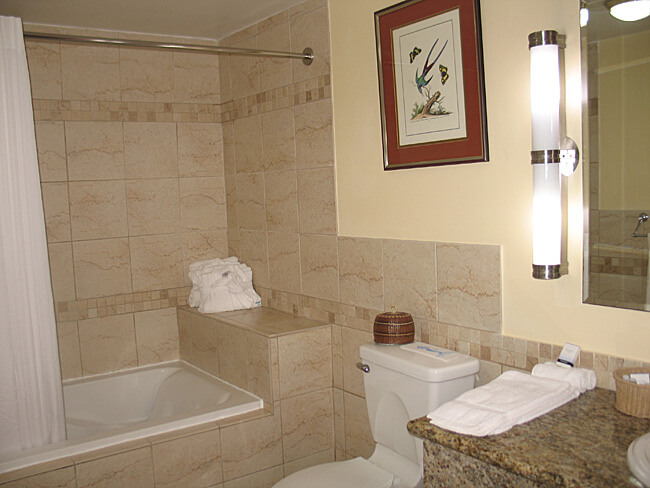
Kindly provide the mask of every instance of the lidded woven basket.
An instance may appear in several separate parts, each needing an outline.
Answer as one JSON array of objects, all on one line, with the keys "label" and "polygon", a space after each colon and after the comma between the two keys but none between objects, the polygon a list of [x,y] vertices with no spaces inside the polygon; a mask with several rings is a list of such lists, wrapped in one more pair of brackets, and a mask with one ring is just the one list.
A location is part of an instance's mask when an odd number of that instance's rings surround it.
[{"label": "lidded woven basket", "polygon": [[391,306],[391,311],[378,314],[375,319],[373,328],[374,334],[374,342],[382,344],[406,344],[414,341],[414,322],[412,317],[409,313],[399,312],[395,306]]}]

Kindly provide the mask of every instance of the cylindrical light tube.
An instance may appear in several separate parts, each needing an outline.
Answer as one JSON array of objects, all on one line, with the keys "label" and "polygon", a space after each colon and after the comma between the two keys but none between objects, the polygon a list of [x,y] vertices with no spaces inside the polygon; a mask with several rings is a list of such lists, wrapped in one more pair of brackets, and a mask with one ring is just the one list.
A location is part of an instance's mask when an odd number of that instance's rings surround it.
[{"label": "cylindrical light tube", "polygon": [[529,34],[529,46],[531,58],[531,96],[532,142],[531,160],[533,169],[533,277],[541,279],[552,279],[559,278],[560,272],[562,237],[562,218],[560,162],[560,77],[558,35],[556,31],[542,31]]},{"label": "cylindrical light tube", "polygon": [[529,44],[531,60],[530,71],[531,112],[532,116],[532,151],[560,149],[560,79],[559,54],[557,40],[557,31],[541,31],[529,35]]},{"label": "cylindrical light tube", "polygon": [[548,275],[554,275],[553,269],[556,265],[559,278],[559,267],[561,260],[561,238],[562,220],[561,197],[559,164],[555,163],[533,164],[533,268],[539,268],[533,276],[544,278]]}]

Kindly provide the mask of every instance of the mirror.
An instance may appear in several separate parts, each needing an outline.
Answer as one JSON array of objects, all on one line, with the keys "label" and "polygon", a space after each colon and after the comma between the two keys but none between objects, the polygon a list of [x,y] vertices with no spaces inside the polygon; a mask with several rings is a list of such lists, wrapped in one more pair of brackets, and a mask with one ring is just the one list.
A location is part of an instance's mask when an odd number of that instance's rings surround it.
[{"label": "mirror", "polygon": [[648,91],[650,76],[650,17],[634,22],[619,21],[610,15],[602,0],[586,1],[589,12],[589,23],[581,29],[583,86],[587,89],[583,118],[584,193],[589,217],[585,222],[583,302],[591,304],[650,311],[649,259],[649,242],[650,220],[646,219],[650,211],[650,99]]}]

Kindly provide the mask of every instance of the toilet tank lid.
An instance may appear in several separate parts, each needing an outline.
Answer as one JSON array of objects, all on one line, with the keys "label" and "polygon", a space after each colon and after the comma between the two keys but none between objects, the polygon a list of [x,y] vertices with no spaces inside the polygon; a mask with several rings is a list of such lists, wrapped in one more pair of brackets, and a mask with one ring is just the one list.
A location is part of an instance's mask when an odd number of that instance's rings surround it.
[{"label": "toilet tank lid", "polygon": [[401,373],[429,382],[441,382],[463,377],[477,373],[479,369],[479,360],[461,353],[421,342],[399,345],[390,345],[371,343],[360,345],[360,355],[362,359]]}]

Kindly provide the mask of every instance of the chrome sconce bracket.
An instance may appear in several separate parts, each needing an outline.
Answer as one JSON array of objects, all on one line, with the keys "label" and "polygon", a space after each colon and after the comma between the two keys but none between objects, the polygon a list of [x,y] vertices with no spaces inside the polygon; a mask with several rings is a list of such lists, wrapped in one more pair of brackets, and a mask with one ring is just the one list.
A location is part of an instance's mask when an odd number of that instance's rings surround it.
[{"label": "chrome sconce bracket", "polygon": [[560,155],[560,172],[565,176],[569,176],[573,174],[578,167],[580,154],[579,149],[574,140],[568,137],[564,137],[561,142]]}]

